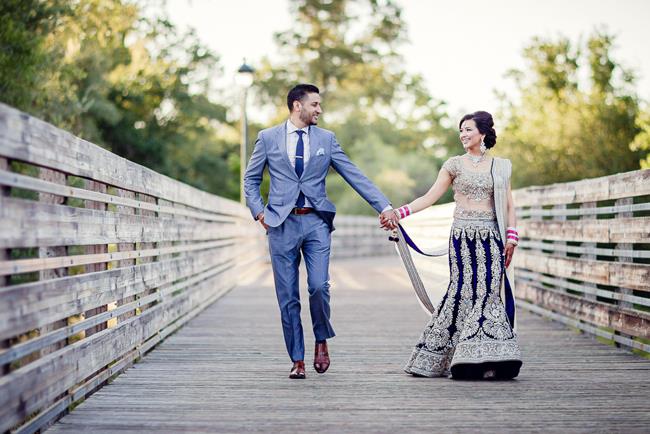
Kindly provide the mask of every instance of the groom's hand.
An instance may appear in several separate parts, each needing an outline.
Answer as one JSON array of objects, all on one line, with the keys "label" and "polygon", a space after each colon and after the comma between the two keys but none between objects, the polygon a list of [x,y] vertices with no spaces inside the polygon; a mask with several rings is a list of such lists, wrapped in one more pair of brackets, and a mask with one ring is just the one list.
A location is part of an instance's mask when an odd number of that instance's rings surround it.
[{"label": "groom's hand", "polygon": [[381,213],[379,217],[381,227],[386,230],[391,230],[396,228],[398,224],[398,218],[394,210],[390,209]]},{"label": "groom's hand", "polygon": [[257,219],[261,224],[264,228],[266,230],[268,230],[269,226],[264,222],[264,214],[262,211],[259,215],[258,213]]}]

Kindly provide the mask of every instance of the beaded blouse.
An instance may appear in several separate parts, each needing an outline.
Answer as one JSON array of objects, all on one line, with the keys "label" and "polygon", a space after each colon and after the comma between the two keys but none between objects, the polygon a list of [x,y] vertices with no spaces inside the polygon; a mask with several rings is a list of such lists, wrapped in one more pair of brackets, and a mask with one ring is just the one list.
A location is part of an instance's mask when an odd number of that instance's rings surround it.
[{"label": "beaded blouse", "polygon": [[494,201],[493,197],[494,187],[491,172],[491,167],[492,159],[487,159],[474,167],[468,158],[464,156],[455,156],[447,160],[442,167],[452,176],[452,188],[454,192],[454,199],[456,206],[454,213],[454,218],[467,219],[485,219],[494,220],[496,216],[494,208]]}]

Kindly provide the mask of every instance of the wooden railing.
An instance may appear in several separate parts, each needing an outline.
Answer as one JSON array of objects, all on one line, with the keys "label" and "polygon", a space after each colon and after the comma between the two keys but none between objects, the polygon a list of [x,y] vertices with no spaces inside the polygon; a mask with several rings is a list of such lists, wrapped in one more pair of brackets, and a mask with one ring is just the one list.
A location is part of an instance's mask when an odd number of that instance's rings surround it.
[{"label": "wooden railing", "polygon": [[[567,183],[521,189],[513,192],[517,212],[519,231],[523,239],[515,255],[516,296],[518,306],[591,334],[611,343],[650,354],[650,170],[641,170],[616,175]],[[453,203],[435,206],[402,222],[413,238],[423,248],[437,248],[445,245],[453,217]],[[448,274],[446,258],[430,260],[414,253],[413,258],[420,274],[434,302],[441,298],[448,282],[439,276]]]},{"label": "wooden railing", "polygon": [[[261,226],[253,221],[248,210],[238,203],[203,192],[138,165],[10,107],[0,104],[0,433],[14,428],[21,432],[33,432],[43,428],[111,379],[231,288],[243,274],[254,270],[253,263],[268,259],[267,241]],[[385,233],[378,228],[378,218],[345,216],[337,217],[332,249],[334,257],[368,256],[393,253]]]},{"label": "wooden railing", "polygon": [[515,257],[516,273],[516,289],[520,305],[538,313],[620,345],[650,353],[650,248],[650,170],[642,170],[582,181],[522,189],[515,192],[519,231],[523,239]]},{"label": "wooden railing", "polygon": [[[257,261],[269,259],[264,233],[241,204],[195,189],[145,168],[0,103],[0,432],[15,428],[22,432],[33,432],[43,428],[127,367],[232,287]],[[515,191],[522,242],[516,257],[519,305],[629,347],[649,352],[650,270],[650,171],[640,171],[591,180]],[[332,249],[333,257],[374,256],[395,253],[375,217],[340,216],[336,218]],[[446,243],[453,205],[447,204],[413,217],[407,227],[424,248]]]},{"label": "wooden railing", "polygon": [[253,263],[267,257],[264,235],[241,204],[211,195],[151,171],[9,107],[0,104],[0,349],[0,433],[18,425],[22,431],[37,431],[126,367],[236,284],[238,276]]},{"label": "wooden railing", "polygon": [[388,239],[389,234],[379,228],[379,221],[377,217],[340,215],[335,218],[335,230],[332,234],[331,256],[335,259],[340,259],[358,257],[366,257],[383,256],[395,254],[395,247]]}]

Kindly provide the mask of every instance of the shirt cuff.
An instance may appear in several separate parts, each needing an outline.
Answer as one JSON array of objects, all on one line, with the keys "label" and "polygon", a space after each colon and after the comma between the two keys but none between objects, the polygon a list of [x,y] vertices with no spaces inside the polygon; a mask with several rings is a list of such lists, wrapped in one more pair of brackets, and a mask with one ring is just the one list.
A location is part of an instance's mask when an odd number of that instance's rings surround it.
[{"label": "shirt cuff", "polygon": [[382,213],[393,209],[391,205],[387,205],[382,211]]}]

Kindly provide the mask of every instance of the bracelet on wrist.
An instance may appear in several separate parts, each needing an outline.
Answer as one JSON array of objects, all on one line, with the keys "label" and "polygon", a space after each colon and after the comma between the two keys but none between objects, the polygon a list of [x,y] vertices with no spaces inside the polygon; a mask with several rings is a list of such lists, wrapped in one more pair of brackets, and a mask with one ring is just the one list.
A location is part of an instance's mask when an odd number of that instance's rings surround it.
[{"label": "bracelet on wrist", "polygon": [[506,230],[506,244],[512,244],[513,246],[517,246],[519,241],[519,235],[517,230],[516,227],[507,227]]},{"label": "bracelet on wrist", "polygon": [[408,204],[396,209],[396,211],[401,220],[402,219],[408,217],[412,213],[409,205]]},{"label": "bracelet on wrist", "polygon": [[519,240],[519,236],[517,230],[513,227],[508,227],[506,231],[506,242],[510,242],[512,244],[517,245]]}]

